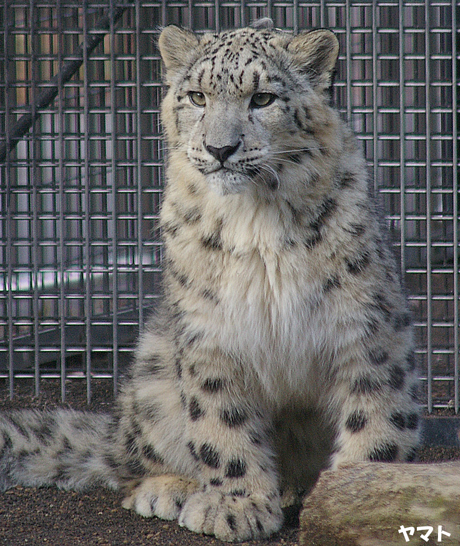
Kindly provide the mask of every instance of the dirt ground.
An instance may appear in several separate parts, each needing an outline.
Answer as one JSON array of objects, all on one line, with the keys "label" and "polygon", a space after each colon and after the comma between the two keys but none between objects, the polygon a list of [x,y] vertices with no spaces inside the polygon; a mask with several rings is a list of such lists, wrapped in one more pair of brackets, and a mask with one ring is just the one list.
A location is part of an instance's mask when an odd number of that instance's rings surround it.
[{"label": "dirt ground", "polygon": [[[18,487],[0,494],[0,545],[11,546],[27,545],[40,546],[72,546],[76,545],[95,546],[196,546],[203,545],[212,546],[225,544],[211,537],[199,536],[179,527],[175,522],[166,522],[155,518],[145,519],[121,507],[121,497],[119,493],[101,489],[92,490],[81,493],[62,491],[55,488],[27,488]],[[39,397],[32,397],[30,386],[25,384],[15,387],[16,397],[10,402],[5,387],[0,386],[0,410],[19,408],[55,408],[59,387],[58,383],[49,382]],[[267,540],[246,542],[245,545],[283,546],[296,546],[298,542],[298,519],[296,514],[287,514],[285,527],[279,533]],[[419,459],[423,462],[438,462],[444,460],[460,459],[460,450],[452,448],[426,448],[420,450]],[[100,410],[109,409],[113,402],[110,385],[102,382],[94,390],[95,396],[89,408]],[[86,404],[83,385],[69,384],[68,397],[69,407],[89,409]]]}]

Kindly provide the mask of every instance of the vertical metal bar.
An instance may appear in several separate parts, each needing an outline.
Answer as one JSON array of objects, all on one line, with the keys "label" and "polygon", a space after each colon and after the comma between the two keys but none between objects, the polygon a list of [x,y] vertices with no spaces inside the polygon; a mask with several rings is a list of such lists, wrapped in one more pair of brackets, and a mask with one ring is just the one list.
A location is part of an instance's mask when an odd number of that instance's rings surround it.
[{"label": "vertical metal bar", "polygon": [[323,29],[324,28],[328,26],[327,20],[328,20],[326,9],[326,0],[321,0],[320,5],[320,25]]},{"label": "vertical metal bar", "polygon": [[406,157],[406,145],[405,141],[406,127],[405,104],[406,106],[405,85],[405,63],[404,10],[404,0],[399,0],[399,27],[398,31],[399,41],[399,100],[400,123],[399,127],[400,137],[400,230],[400,256],[401,272],[404,276],[406,269],[405,251],[406,237],[406,173],[405,169]]},{"label": "vertical metal bar", "polygon": [[352,103],[351,80],[352,71],[351,60],[352,47],[351,34],[351,28],[350,5],[350,0],[346,0],[345,6],[346,12],[346,17],[345,15],[346,23],[346,84],[346,100],[347,120],[351,125],[352,119]]},{"label": "vertical metal bar", "polygon": [[161,12],[162,26],[165,26],[167,23],[167,0],[162,0],[161,7]]},{"label": "vertical metal bar", "polygon": [[[10,154],[7,154],[4,169],[6,180],[6,195],[5,197],[7,206],[6,215],[6,250],[7,270],[6,279],[7,301],[7,319],[8,341],[8,388],[10,400],[14,394],[14,353],[13,320],[14,315],[13,304],[13,251],[12,216],[11,173]],[[10,121],[10,90],[9,57],[8,55],[9,45],[8,5],[6,1],[3,6],[4,12],[4,50],[5,54],[4,71],[5,93],[5,118],[6,140],[7,149],[9,149]]]},{"label": "vertical metal bar", "polygon": [[460,7],[455,0],[452,0],[452,105],[453,127],[452,133],[453,143],[453,277],[454,337],[453,341],[454,355],[454,371],[455,413],[459,412],[460,397],[459,388],[459,332],[460,328],[459,315],[459,307],[460,303],[459,298],[459,238],[459,201],[458,196],[460,189],[458,181],[459,171],[459,153],[458,102],[458,78],[459,76],[457,68],[458,64],[457,57],[459,53],[457,46],[457,41],[460,37],[457,19],[457,11]]},{"label": "vertical metal bar", "polygon": [[[67,374],[66,361],[66,303],[65,280],[65,197],[65,190],[63,158],[64,149],[63,138],[63,107],[62,96],[63,88],[61,75],[59,73],[58,88],[58,94],[59,144],[60,150],[58,164],[59,182],[58,180],[59,196],[58,226],[59,234],[59,249],[58,256],[59,278],[59,304],[60,326],[60,377],[61,399],[63,403],[66,398],[66,378]],[[58,13],[59,36],[62,36],[62,26],[61,13]],[[58,51],[58,66],[62,66],[62,50],[59,46]]]},{"label": "vertical metal bar", "polygon": [[[65,232],[64,217],[65,205],[64,176],[63,156],[64,152],[63,131],[63,120],[64,116],[62,94],[63,92],[62,79],[59,72],[59,78],[57,83],[58,89],[58,93],[57,97],[58,101],[58,128],[59,150],[58,166],[59,202],[58,222],[59,228],[59,281],[60,293],[59,297],[60,305],[60,340],[61,400],[64,401],[66,396],[66,347],[65,324],[65,246],[64,236]],[[56,16],[57,14],[58,32],[59,40],[62,40],[62,12],[58,1]],[[62,44],[59,44],[57,53],[58,57],[58,66],[62,66]]]},{"label": "vertical metal bar", "polygon": [[378,70],[377,72],[378,64],[377,45],[378,41],[377,32],[377,4],[375,1],[372,5],[372,74],[373,104],[373,181],[374,191],[377,195],[378,185],[378,167],[379,163],[378,158],[378,132],[377,128],[378,116]]},{"label": "vertical metal bar", "polygon": [[111,76],[110,85],[111,105],[110,109],[111,115],[111,164],[112,186],[111,197],[112,219],[112,246],[111,244],[113,278],[112,289],[112,314],[113,356],[113,392],[117,395],[118,385],[118,359],[119,355],[118,338],[118,266],[117,262],[118,256],[117,233],[117,190],[116,159],[116,147],[117,143],[116,134],[116,127],[117,123],[116,112],[117,99],[116,90],[115,31],[113,16],[114,12],[114,0],[110,0],[110,54]]},{"label": "vertical metal bar", "polygon": [[[32,315],[34,347],[34,391],[35,395],[39,395],[39,353],[40,349],[39,328],[38,273],[39,252],[38,237],[38,211],[39,207],[38,198],[38,184],[39,176],[37,164],[36,143],[36,124],[34,123],[31,128],[32,132],[31,151],[32,155],[31,160],[31,168],[29,172],[29,180],[32,184],[31,198],[29,202],[32,206],[32,238],[31,236],[32,248],[31,256],[32,262],[31,266],[32,272]],[[35,109],[36,84],[38,80],[36,54],[40,52],[41,48],[41,44],[36,48],[38,35],[35,22],[36,18],[35,4],[34,0],[30,0],[29,6],[31,21],[31,56],[30,60],[31,64],[32,92],[32,108]],[[35,112],[31,111],[34,118]]]},{"label": "vertical metal bar", "polygon": [[192,29],[194,28],[193,6],[193,0],[188,0],[188,8],[187,10],[188,14],[189,28]]},{"label": "vertical metal bar", "polygon": [[273,13],[272,4],[272,0],[267,0],[267,17],[273,19]]},{"label": "vertical metal bar", "polygon": [[219,4],[220,4],[219,0],[215,0],[214,4],[215,16],[215,28],[216,32],[220,32],[220,11]]},{"label": "vertical metal bar", "polygon": [[431,245],[432,236],[431,229],[431,145],[430,147],[431,127],[430,82],[431,81],[430,58],[430,3],[426,1],[425,6],[425,100],[426,146],[426,224],[427,254],[426,263],[427,284],[426,288],[427,294],[427,374],[428,412],[431,413],[433,408],[432,391],[432,284]]},{"label": "vertical metal bar", "polygon": [[[143,301],[144,290],[143,273],[143,255],[142,232],[143,217],[142,194],[142,125],[141,121],[142,111],[141,92],[142,88],[141,73],[141,60],[140,5],[139,0],[136,0],[135,8],[136,40],[136,92],[137,96],[136,109],[137,122],[136,126],[137,136],[137,244],[138,264],[137,268],[138,286],[138,312],[139,328],[141,332],[144,324]],[[190,11],[190,21],[191,19],[191,9]]]},{"label": "vertical metal bar", "polygon": [[298,11],[299,7],[298,4],[298,0],[293,0],[293,29],[294,33],[298,33],[299,29],[299,22]]},{"label": "vertical metal bar", "polygon": [[[85,204],[84,215],[83,235],[84,241],[84,269],[85,291],[85,353],[86,375],[86,387],[87,403],[89,404],[91,400],[92,344],[91,326],[92,308],[92,300],[91,296],[93,279],[92,279],[91,256],[91,184],[90,163],[89,158],[90,152],[89,125],[90,121],[89,116],[89,100],[90,94],[88,70],[88,56],[87,49],[83,47],[83,83],[85,100],[83,106],[84,128],[84,206]],[[88,0],[84,0],[84,4],[82,16],[82,27],[84,44],[88,39],[87,13],[88,11]]]}]

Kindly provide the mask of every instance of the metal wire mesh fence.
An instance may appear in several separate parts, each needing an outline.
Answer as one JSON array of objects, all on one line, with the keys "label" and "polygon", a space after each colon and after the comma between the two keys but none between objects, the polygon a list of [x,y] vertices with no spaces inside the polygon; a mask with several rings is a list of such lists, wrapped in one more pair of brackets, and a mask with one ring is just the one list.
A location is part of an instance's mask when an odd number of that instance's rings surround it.
[{"label": "metal wire mesh fence", "polygon": [[[5,152],[0,170],[0,395],[13,395],[17,382],[28,380],[37,394],[46,378],[60,379],[63,399],[69,380],[85,380],[89,399],[94,378],[107,378],[116,390],[117,376],[131,355],[134,341],[147,313],[158,298],[162,246],[152,229],[161,199],[163,148],[158,108],[162,93],[161,65],[155,43],[159,25],[174,23],[202,31],[242,26],[259,17],[272,16],[277,27],[295,31],[312,27],[332,27],[342,44],[334,99],[361,139],[376,189],[380,192],[414,310],[427,409],[459,407],[459,217],[458,198],[459,138],[460,2],[399,0],[371,1],[265,1],[257,2],[69,0],[5,0],[0,10],[0,151]],[[31,124],[31,130],[17,139],[18,122]],[[75,74],[70,78],[68,68],[72,62]]]}]

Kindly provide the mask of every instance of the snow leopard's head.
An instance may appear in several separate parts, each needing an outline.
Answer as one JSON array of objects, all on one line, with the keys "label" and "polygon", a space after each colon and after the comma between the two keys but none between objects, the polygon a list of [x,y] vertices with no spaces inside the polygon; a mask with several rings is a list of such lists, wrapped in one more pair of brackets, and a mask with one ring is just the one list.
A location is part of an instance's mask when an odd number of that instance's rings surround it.
[{"label": "snow leopard's head", "polygon": [[252,184],[275,192],[282,185],[284,180],[300,169],[305,169],[304,179],[319,169],[315,164],[334,142],[328,93],[338,53],[338,40],[329,30],[315,30],[294,35],[270,28],[247,28],[215,34],[198,35],[175,26],[167,26],[159,37],[159,46],[166,69],[166,82],[170,88],[163,105],[162,117],[168,137],[171,153],[185,153],[191,165],[201,173],[212,188],[222,194],[240,192]]}]

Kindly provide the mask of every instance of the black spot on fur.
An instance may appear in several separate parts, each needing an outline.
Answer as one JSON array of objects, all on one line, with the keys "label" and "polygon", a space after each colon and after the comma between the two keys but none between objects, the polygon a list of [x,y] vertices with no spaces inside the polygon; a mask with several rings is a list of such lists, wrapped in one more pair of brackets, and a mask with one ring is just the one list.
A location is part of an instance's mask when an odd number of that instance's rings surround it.
[{"label": "black spot on fur", "polygon": [[194,443],[191,441],[190,440],[187,444],[187,446],[192,456],[195,461],[199,461],[200,459],[196,451]]},{"label": "black spot on fur", "polygon": [[320,212],[316,219],[309,226],[316,231],[319,231],[324,225],[327,220],[334,212],[337,208],[337,202],[331,198],[327,198],[322,204],[320,208]]},{"label": "black spot on fur", "polygon": [[347,269],[352,275],[357,275],[363,272],[370,263],[370,255],[369,251],[365,251],[365,252],[346,260]]},{"label": "black spot on fur", "polygon": [[245,489],[235,489],[237,490],[232,490],[230,493],[230,495],[238,497],[245,497],[247,494]]},{"label": "black spot on fur", "polygon": [[416,448],[412,448],[406,456],[405,460],[407,461],[405,462],[413,462],[416,458],[418,453]]},{"label": "black spot on fur", "polygon": [[336,288],[340,288],[341,284],[340,280],[337,276],[333,276],[333,277],[328,278],[325,282],[323,286],[323,290],[325,293],[329,292],[333,289]]},{"label": "black spot on fur", "polygon": [[351,173],[344,173],[341,178],[339,184],[341,188],[349,188],[353,186],[355,184],[356,180],[353,174]]},{"label": "black spot on fur", "polygon": [[365,376],[357,379],[353,384],[351,390],[353,394],[357,394],[366,395],[378,392],[381,390],[382,386],[380,382],[371,378],[372,377]]},{"label": "black spot on fur", "polygon": [[201,239],[202,245],[207,249],[216,250],[221,251],[223,247],[220,235],[215,233]]},{"label": "black spot on fur", "polygon": [[226,470],[225,476],[228,478],[240,478],[245,476],[247,469],[247,465],[243,460],[239,459],[232,459],[228,464]]},{"label": "black spot on fur", "polygon": [[198,87],[201,87],[202,80],[204,76],[205,72],[205,67],[204,69],[203,67],[198,76]]},{"label": "black spot on fur", "polygon": [[219,478],[212,478],[210,481],[210,485],[217,487],[219,487],[223,485],[223,480]]},{"label": "black spot on fur", "polygon": [[[140,426],[135,417],[132,417],[131,420],[130,424],[131,430],[134,436],[139,437],[141,436],[142,432],[142,430]],[[135,408],[135,404],[133,404],[133,410],[134,408],[136,415],[138,412],[137,408]]]},{"label": "black spot on fur", "polygon": [[412,385],[409,390],[409,394],[412,400],[416,402],[420,402],[420,388],[418,383],[417,383],[413,385]]},{"label": "black spot on fur", "polygon": [[201,446],[200,451],[200,455],[203,462],[208,466],[216,469],[220,467],[220,458],[219,454],[212,446],[206,443]]},{"label": "black spot on fur", "polygon": [[104,457],[104,463],[110,468],[114,470],[118,470],[120,465],[119,464],[111,455],[108,455]]},{"label": "black spot on fur", "polygon": [[390,415],[390,422],[393,426],[399,430],[404,430],[406,426],[406,422],[405,418],[403,414],[399,412],[396,412]]},{"label": "black spot on fur", "polygon": [[139,408],[141,413],[146,419],[152,423],[154,423],[158,421],[161,415],[161,408],[160,404],[144,402]]},{"label": "black spot on fur", "polygon": [[3,439],[2,448],[0,452],[0,457],[2,457],[5,453],[7,451],[12,448],[13,444],[11,439],[7,432],[3,430],[2,435]]},{"label": "black spot on fur", "polygon": [[373,297],[373,304],[372,306],[385,316],[387,319],[391,318],[392,311],[392,307],[390,303],[388,302],[382,294],[375,294]]},{"label": "black spot on fur", "polygon": [[406,328],[411,325],[411,315],[408,313],[403,313],[399,314],[395,314],[393,321],[394,329],[397,331],[404,330],[402,329]]},{"label": "black spot on fur", "polygon": [[255,445],[261,445],[262,443],[262,437],[260,434],[256,433],[252,433],[250,436],[250,441]]},{"label": "black spot on fur", "polygon": [[162,365],[161,366],[161,361],[159,356],[156,355],[142,362],[142,373],[145,375],[156,375],[164,369]]},{"label": "black spot on fur", "polygon": [[227,514],[226,519],[230,529],[232,530],[230,531],[236,531],[237,527],[236,523],[236,519],[235,515],[231,514]]},{"label": "black spot on fur", "polygon": [[194,224],[200,221],[202,216],[201,211],[197,208],[192,208],[184,213],[183,217],[185,222],[188,224]]},{"label": "black spot on fur", "polygon": [[149,461],[160,464],[164,464],[164,460],[163,459],[150,444],[145,444],[142,449],[142,453]]},{"label": "black spot on fur", "polygon": [[50,417],[44,417],[43,420],[37,428],[34,428],[33,431],[35,435],[42,443],[46,443],[52,439],[54,435],[55,427],[55,422],[54,418]]},{"label": "black spot on fur", "polygon": [[129,460],[126,464],[126,466],[129,470],[134,476],[143,476],[147,474],[147,470],[140,460],[138,458],[133,459],[135,458]]},{"label": "black spot on fur", "polygon": [[193,345],[197,342],[201,340],[204,336],[204,334],[202,333],[197,333],[188,337],[188,338],[186,341],[186,345],[189,347]]},{"label": "black spot on fur", "polygon": [[369,460],[375,462],[392,462],[396,460],[398,453],[398,445],[391,443],[387,444],[383,444],[375,448],[374,449],[369,456]]},{"label": "black spot on fur", "polygon": [[368,420],[364,412],[357,410],[350,415],[347,420],[345,425],[347,429],[351,431],[352,433],[356,433],[362,430],[366,425]]},{"label": "black spot on fur", "polygon": [[411,372],[415,370],[417,366],[417,362],[415,354],[412,350],[407,357],[406,359],[407,369]]},{"label": "black spot on fur", "polygon": [[221,234],[223,222],[221,219],[217,224],[215,231],[211,234],[202,238],[201,241],[202,245],[207,249],[211,250],[220,251],[223,249],[223,244],[221,238]]},{"label": "black spot on fur", "polygon": [[309,250],[313,249],[317,244],[321,241],[322,237],[321,233],[318,231],[319,232],[315,232],[312,236],[305,239],[304,239],[303,243],[305,247]]},{"label": "black spot on fur", "polygon": [[179,231],[180,227],[179,225],[171,222],[164,222],[162,226],[163,232],[167,235],[171,236],[173,238],[177,236],[177,232]]},{"label": "black spot on fur", "polygon": [[216,303],[218,302],[218,298],[217,297],[213,291],[209,289],[206,289],[201,292],[202,297],[208,300]]},{"label": "black spot on fur", "polygon": [[16,430],[19,433],[23,436],[28,439],[30,439],[30,437],[29,433],[25,427],[13,417],[11,416],[7,416],[7,418]]},{"label": "black spot on fur", "polygon": [[345,231],[356,237],[360,237],[364,234],[366,230],[366,226],[362,224],[355,223],[351,223],[347,228],[344,228],[344,232]]},{"label": "black spot on fur", "polygon": [[192,420],[192,421],[196,421],[197,420],[203,416],[205,412],[204,411],[201,407],[196,397],[192,397],[190,400],[189,405],[189,413]]},{"label": "black spot on fur", "polygon": [[403,388],[405,380],[405,373],[403,369],[399,366],[396,365],[391,368],[390,372],[389,385],[395,390],[400,390]]},{"label": "black spot on fur", "polygon": [[418,428],[419,420],[419,415],[416,413],[412,413],[407,416],[407,428],[411,430],[414,430]]},{"label": "black spot on fur", "polygon": [[178,379],[181,379],[182,377],[182,364],[180,359],[178,357],[175,362],[176,372]]},{"label": "black spot on fur", "polygon": [[205,381],[201,386],[202,390],[209,393],[216,393],[220,391],[224,388],[225,382],[223,379],[215,378],[209,378],[205,380]]},{"label": "black spot on fur", "polygon": [[293,115],[294,121],[296,125],[300,130],[304,130],[304,126],[301,121],[298,110],[295,110]]},{"label": "black spot on fur", "polygon": [[381,348],[376,349],[369,352],[369,358],[371,363],[375,365],[379,366],[387,362],[389,357],[389,353]]},{"label": "black spot on fur", "polygon": [[186,288],[190,286],[192,284],[190,280],[187,276],[187,275],[179,273],[171,264],[168,264],[166,270],[181,286]]},{"label": "black spot on fur", "polygon": [[248,417],[246,412],[240,408],[234,407],[227,409],[222,409],[220,415],[221,420],[228,426],[231,428],[239,426],[245,423]]},{"label": "black spot on fur", "polygon": [[301,210],[295,208],[295,207],[291,202],[287,200],[286,203],[290,210],[292,217],[292,219],[295,224],[299,224],[301,220],[303,215]]},{"label": "black spot on fur", "polygon": [[125,448],[128,454],[129,453],[133,453],[137,452],[137,446],[136,437],[131,434],[128,434],[125,440]]}]

